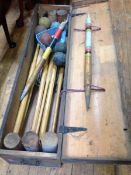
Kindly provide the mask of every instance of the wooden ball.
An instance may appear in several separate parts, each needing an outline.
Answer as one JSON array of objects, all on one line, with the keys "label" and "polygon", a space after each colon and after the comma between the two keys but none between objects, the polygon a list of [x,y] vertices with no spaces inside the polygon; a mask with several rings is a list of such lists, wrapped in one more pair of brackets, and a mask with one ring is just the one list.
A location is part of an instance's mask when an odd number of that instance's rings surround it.
[{"label": "wooden ball", "polygon": [[56,44],[54,48],[54,52],[61,52],[66,53],[66,43],[63,43],[60,42],[56,43]]},{"label": "wooden ball", "polygon": [[63,9],[59,9],[61,10],[57,10],[57,19],[60,23],[64,21],[65,19],[66,21],[67,15],[67,11]]},{"label": "wooden ball", "polygon": [[49,45],[52,39],[51,35],[47,32],[43,33],[43,35],[41,37],[41,42],[47,46]]},{"label": "wooden ball", "polygon": [[35,29],[35,34],[37,34],[41,32],[47,30],[45,29],[47,28],[42,25],[38,25]]},{"label": "wooden ball", "polygon": [[65,65],[66,55],[64,53],[60,52],[56,52],[53,57],[53,59],[54,63],[58,66],[64,66]]},{"label": "wooden ball", "polygon": [[56,21],[56,10],[51,10],[49,11],[48,12],[48,17],[52,23],[53,22]]},{"label": "wooden ball", "polygon": [[39,20],[39,25],[42,25],[47,29],[51,26],[51,22],[49,18],[45,17],[41,17]]}]

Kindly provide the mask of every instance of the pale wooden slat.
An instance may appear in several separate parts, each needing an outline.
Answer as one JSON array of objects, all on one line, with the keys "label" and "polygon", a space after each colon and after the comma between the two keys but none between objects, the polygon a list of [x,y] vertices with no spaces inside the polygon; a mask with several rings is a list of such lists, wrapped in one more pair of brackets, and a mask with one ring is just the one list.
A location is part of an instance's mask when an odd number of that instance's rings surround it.
[{"label": "pale wooden slat", "polygon": [[28,175],[29,171],[29,166],[23,165],[14,165],[10,164],[7,172],[7,175],[19,175],[17,174],[22,175]]},{"label": "pale wooden slat", "polygon": [[[88,129],[87,133],[79,134],[81,133],[76,133],[64,135],[63,148],[63,158],[68,159],[74,158],[91,159],[101,159],[101,158],[105,160],[110,159],[114,160],[115,159],[129,159],[131,155],[130,152],[130,144],[126,134],[123,130],[126,126],[124,121],[124,117],[121,106],[120,89],[117,71],[116,61],[116,56],[112,32],[112,28],[111,23],[108,3],[103,3],[99,4],[95,4],[88,7],[80,8],[75,10],[76,13],[83,12],[90,12],[93,20],[94,25],[99,26],[103,29],[98,32],[93,32],[93,73],[92,77],[93,81],[92,84],[100,86],[105,88],[107,91],[102,93],[98,92],[93,92],[91,98],[91,107],[89,111],[86,111],[85,102],[85,98],[84,93],[71,93],[67,94],[66,104],[65,123],[66,126],[78,126],[87,127]],[[84,28],[85,22],[85,16],[81,16],[73,18],[72,30],[72,50],[70,54],[69,70],[68,83],[68,88],[84,89],[84,44],[85,34],[81,32],[75,32],[73,29],[76,28]]]},{"label": "pale wooden slat", "polygon": [[113,165],[94,165],[94,174],[92,175],[116,175],[115,172],[115,166]]},{"label": "pale wooden slat", "polygon": [[93,175],[93,165],[91,164],[73,164],[72,171],[72,175]]},{"label": "pale wooden slat", "polygon": [[119,80],[121,85],[120,87],[121,89],[121,93],[123,110],[128,119],[126,128],[129,129],[129,133],[131,134],[131,128],[130,124],[131,118],[131,107],[130,109],[131,103],[131,69],[130,71],[131,63],[130,57],[131,51],[130,46],[131,34],[130,36],[131,30],[130,25],[131,27],[131,21],[130,17],[131,13],[130,12],[131,6],[131,2],[127,0],[126,1],[122,0],[110,0],[109,3],[111,14],[112,23],[113,27],[113,31],[116,49],[118,65]]},{"label": "pale wooden slat", "polygon": [[131,165],[120,165],[118,167],[117,165],[116,173],[117,171],[116,175],[131,175]]},{"label": "pale wooden slat", "polygon": [[51,173],[49,174],[52,175],[72,175],[72,164],[64,164],[62,168],[58,168],[52,169]]},{"label": "pale wooden slat", "polygon": [[6,175],[6,174],[8,170],[9,164],[7,162],[0,158],[0,175]]},{"label": "pale wooden slat", "polygon": [[81,0],[71,0],[71,2],[70,2],[73,7],[73,8],[77,8],[90,5],[91,4],[95,4],[107,1],[108,0],[83,0],[85,1]]}]

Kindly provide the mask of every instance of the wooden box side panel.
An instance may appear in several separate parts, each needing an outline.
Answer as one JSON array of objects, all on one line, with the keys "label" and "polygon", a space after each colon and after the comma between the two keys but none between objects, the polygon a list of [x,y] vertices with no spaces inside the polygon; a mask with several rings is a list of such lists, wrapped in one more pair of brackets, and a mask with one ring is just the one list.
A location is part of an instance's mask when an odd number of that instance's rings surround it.
[{"label": "wooden box side panel", "polygon": [[91,4],[95,4],[108,1],[109,0],[71,0],[71,4],[73,8],[77,8],[81,7],[88,6]]},{"label": "wooden box side panel", "polygon": [[131,3],[126,1],[120,1],[120,2],[117,0],[116,1],[110,0],[109,3],[109,7],[110,7],[113,32],[116,50],[117,58],[118,73],[119,77],[121,92],[122,102],[122,106],[125,116],[127,122],[126,123],[126,127],[125,129],[130,132],[130,139],[131,137],[131,79],[130,81],[131,73],[131,68],[130,70],[131,64],[130,58],[131,52],[130,46],[131,34],[130,36],[131,30],[130,26],[131,24],[131,19],[129,18],[131,7]]},{"label": "wooden box side panel", "polygon": [[[59,8],[65,9],[71,12],[70,6],[66,6],[46,5],[41,4],[35,8],[31,22],[31,26],[29,29],[30,36],[28,39],[28,43],[24,42],[28,45],[25,46],[27,47],[25,52],[24,52],[22,56],[21,61],[15,82],[14,88],[14,92],[10,101],[6,115],[5,120],[5,125],[3,125],[2,139],[4,137],[6,133],[12,131],[16,118],[19,105],[19,98],[22,91],[24,87],[32,58],[33,58],[35,44],[34,39],[34,31],[37,24],[37,12],[38,12],[42,10],[61,9]],[[61,165],[60,159],[61,153],[62,138],[62,134],[58,134],[59,139],[58,148],[58,153],[56,154],[48,153],[36,152],[32,153],[25,151],[18,151],[10,150],[0,149],[0,156],[10,163],[21,164],[37,165],[48,166],[55,166],[57,167]],[[63,105],[63,101],[62,100],[60,106],[60,110],[61,112],[61,108]],[[64,115],[60,112],[59,119]],[[11,126],[10,123],[10,118],[11,120]]]},{"label": "wooden box side panel", "polygon": [[0,149],[0,156],[9,163],[13,164],[26,165],[44,166],[53,167],[60,167],[61,165],[60,159],[57,158],[56,154],[45,153],[37,152],[32,152],[20,151],[10,150],[6,150]]},{"label": "wooden box side panel", "polygon": [[[117,71],[116,60],[116,56],[112,32],[111,22],[108,7],[109,9],[108,2],[104,2],[106,3],[93,4],[88,7],[79,8],[74,10],[75,13],[89,12],[92,17],[93,25],[101,27],[101,31],[93,32],[92,74],[92,84],[98,86],[103,87],[107,90],[104,92],[92,92],[91,99],[90,109],[88,111],[86,110],[85,97],[84,93],[68,93],[66,97],[66,102],[65,119],[64,124],[68,126],[83,127],[89,129],[84,133],[76,133],[68,134],[64,135],[63,139],[62,160],[67,161],[73,160],[75,162],[81,161],[90,162],[103,162],[118,163],[131,162],[131,154],[130,147],[131,145],[129,140],[128,133],[124,131],[125,125],[124,117],[121,106],[120,88]],[[79,17],[72,18],[72,45],[71,43],[72,50],[70,53],[70,58],[68,76],[68,89],[84,89],[84,69],[85,47],[84,49],[85,33],[83,32],[75,32],[73,28],[78,28],[82,29],[85,25],[85,20],[86,16]]]}]

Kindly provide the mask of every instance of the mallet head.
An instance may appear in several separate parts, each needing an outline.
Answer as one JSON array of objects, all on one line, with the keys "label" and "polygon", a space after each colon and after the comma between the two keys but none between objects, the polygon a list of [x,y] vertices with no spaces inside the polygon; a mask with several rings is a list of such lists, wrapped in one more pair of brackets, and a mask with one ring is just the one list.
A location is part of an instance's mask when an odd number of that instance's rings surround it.
[{"label": "mallet head", "polygon": [[57,151],[58,143],[58,137],[56,133],[52,132],[48,132],[44,134],[43,138],[41,138],[41,143],[43,152],[54,153],[58,152]]},{"label": "mallet head", "polygon": [[22,138],[22,143],[26,151],[30,151],[34,152],[39,151],[39,140],[38,136],[35,132],[31,131],[27,132],[26,132]]},{"label": "mallet head", "polygon": [[16,133],[10,132],[12,133],[8,133],[5,137],[4,140],[3,144],[4,143],[5,148],[13,150],[18,149],[19,149],[21,141],[21,140],[18,134]]}]

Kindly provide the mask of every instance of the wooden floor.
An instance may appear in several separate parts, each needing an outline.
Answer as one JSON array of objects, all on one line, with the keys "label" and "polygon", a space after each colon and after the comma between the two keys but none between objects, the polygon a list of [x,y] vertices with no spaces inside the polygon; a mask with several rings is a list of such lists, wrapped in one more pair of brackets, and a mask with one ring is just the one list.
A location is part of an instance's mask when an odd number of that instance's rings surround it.
[{"label": "wooden floor", "polygon": [[81,164],[66,164],[61,168],[50,168],[30,166],[22,165],[10,165],[8,164],[4,161],[0,160],[0,175],[131,175],[131,166],[124,165],[120,166],[110,165],[97,165],[85,164],[87,165]]},{"label": "wooden floor", "polygon": [[[31,166],[21,165],[13,165],[9,164],[3,160],[1,158],[0,160],[0,175],[18,175],[16,174],[23,175],[131,175],[131,165],[101,165],[79,164],[66,164],[61,168],[48,168]],[[0,63],[0,82],[4,85],[0,86],[0,93],[1,94],[3,94],[2,97],[0,94],[0,99],[1,103],[0,105],[4,106],[3,110],[4,112],[8,99],[9,99],[10,91],[6,90],[7,85],[8,86],[12,87],[12,82],[14,79],[15,73],[18,67],[17,68],[18,64],[17,56],[13,58],[13,54],[7,59],[9,60],[5,59]],[[126,34],[123,32],[127,30],[127,28],[130,29],[130,23],[131,4],[130,6],[129,0],[123,1],[125,0],[110,0],[110,6],[113,10],[113,15],[116,13],[117,5],[119,5],[119,12],[123,12],[125,17],[127,18],[121,18],[126,21],[127,27],[122,29],[123,33],[122,37],[123,37],[123,39]],[[123,64],[129,59],[130,51],[130,41],[129,43],[130,35],[130,30],[128,30],[126,39],[128,38],[128,53],[124,54],[124,56],[126,55],[127,56],[125,61],[124,63],[124,58],[123,60]],[[125,68],[122,76],[124,75],[128,78],[125,80],[129,80],[130,75],[128,71],[130,70],[125,67],[131,68],[129,67],[131,66],[126,64],[124,67]],[[113,24],[115,28],[119,22],[120,24],[120,17],[119,20],[113,17],[114,21]],[[0,41],[6,42],[5,41],[4,34],[3,32],[0,32]],[[0,55],[2,55],[5,51],[3,46],[1,43],[0,47]],[[124,81],[128,83],[126,87],[127,88],[129,89],[128,94],[131,100],[131,95],[129,87],[129,81]],[[127,40],[122,40],[122,39],[118,42],[122,44],[121,48],[127,41]],[[19,38],[18,42],[20,40],[19,35],[17,35],[13,37],[17,40]],[[14,9],[13,14],[17,14],[18,16],[18,12],[17,9]],[[119,47],[117,50],[117,54],[121,53]],[[20,30],[19,32],[23,30],[23,34],[25,32],[24,29],[17,29]],[[1,110],[0,112],[0,116],[1,118],[3,112]],[[126,11],[122,11],[125,10],[125,5],[123,9],[123,7],[124,4],[126,4]],[[3,102],[5,96],[7,96],[6,101]],[[4,46],[7,47],[5,42]],[[117,33],[118,29],[117,27],[117,30],[115,34]],[[115,41],[117,41],[117,38],[115,38]],[[124,72],[127,70],[127,74]],[[129,107],[129,102],[128,104],[128,109]],[[128,6],[127,4],[128,2],[129,4]],[[128,16],[126,15],[128,12]],[[9,22],[9,17],[8,20]],[[10,53],[12,52],[11,50]]]}]

